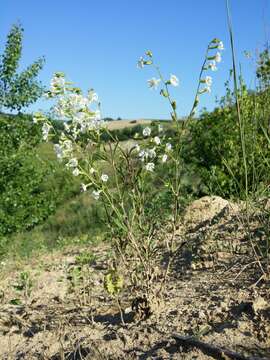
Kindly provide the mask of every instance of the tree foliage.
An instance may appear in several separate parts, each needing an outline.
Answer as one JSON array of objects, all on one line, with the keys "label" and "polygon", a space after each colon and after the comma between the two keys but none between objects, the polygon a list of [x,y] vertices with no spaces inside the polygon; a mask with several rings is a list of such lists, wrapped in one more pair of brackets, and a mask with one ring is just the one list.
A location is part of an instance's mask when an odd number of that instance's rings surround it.
[{"label": "tree foliage", "polygon": [[47,160],[50,155],[50,144],[46,144],[46,148],[41,149],[41,132],[39,126],[34,124],[31,116],[22,114],[18,115],[8,115],[0,114],[0,222],[0,237],[16,232],[30,229],[44,220],[52,213],[53,213],[58,205],[78,193],[78,184],[74,185],[74,180],[71,174],[53,158],[50,162]]},{"label": "tree foliage", "polygon": [[21,25],[13,25],[8,35],[4,51],[2,55],[0,55],[0,107],[12,110],[16,110],[20,112],[22,108],[26,107],[35,102],[43,94],[43,88],[41,84],[37,79],[38,74],[43,67],[44,61],[43,57],[39,58],[20,73],[18,73],[19,62],[21,58],[22,52],[23,29]]},{"label": "tree foliage", "polygon": [[256,74],[259,81],[260,86],[262,89],[263,90],[267,88],[269,88],[270,82],[270,54],[268,46],[267,48],[259,54],[259,57],[257,63],[257,67]]}]

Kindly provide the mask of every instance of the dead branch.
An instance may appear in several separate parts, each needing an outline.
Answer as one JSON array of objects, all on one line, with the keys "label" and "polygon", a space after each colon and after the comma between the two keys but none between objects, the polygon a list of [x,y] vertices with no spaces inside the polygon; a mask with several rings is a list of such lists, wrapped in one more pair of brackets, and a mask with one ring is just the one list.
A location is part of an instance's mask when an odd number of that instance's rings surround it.
[{"label": "dead branch", "polygon": [[227,349],[222,348],[208,343],[203,342],[193,337],[190,337],[182,336],[178,334],[173,334],[172,337],[176,340],[179,345],[194,347],[195,347],[212,356],[217,359],[223,359],[225,360],[227,357],[234,360],[267,360],[266,358],[250,357],[246,357],[240,354]]}]

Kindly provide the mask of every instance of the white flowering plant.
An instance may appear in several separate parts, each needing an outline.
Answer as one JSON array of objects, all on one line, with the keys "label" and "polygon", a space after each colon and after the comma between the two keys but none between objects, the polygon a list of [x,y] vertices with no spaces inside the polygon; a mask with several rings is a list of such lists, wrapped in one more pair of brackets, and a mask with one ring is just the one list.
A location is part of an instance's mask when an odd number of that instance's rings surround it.
[{"label": "white flowering plant", "polygon": [[[114,274],[106,276],[106,288],[110,289],[110,295],[114,284],[108,284],[108,279],[113,279],[127,287],[131,285],[135,297],[152,297],[153,287],[156,278],[162,276],[157,269],[161,256],[157,220],[161,223],[162,219],[155,219],[149,215],[148,207],[160,193],[160,183],[164,187],[165,181],[161,179],[157,188],[153,187],[153,182],[157,180],[155,170],[169,161],[173,146],[168,142],[161,126],[158,127],[158,133],[154,132],[151,126],[144,127],[141,133],[136,135],[136,144],[133,139],[128,146],[122,144],[107,127],[105,122],[101,120],[100,107],[97,94],[91,89],[85,97],[80,90],[67,81],[63,73],[56,73],[51,82],[51,89],[46,93],[47,98],[54,101],[50,117],[64,122],[64,130],[56,138],[54,128],[47,115],[36,113],[34,117],[34,123],[41,123],[43,141],[47,141],[57,138],[54,148],[57,157],[73,175],[81,179],[81,190],[101,204],[104,210],[104,220],[108,227],[113,251],[113,261],[108,274]],[[126,275],[124,281],[117,280],[117,276],[122,277],[121,273]],[[105,132],[110,141],[103,141],[103,136]],[[120,292],[119,285],[116,292],[118,297]]]},{"label": "white flowering plant", "polygon": [[[56,73],[51,81],[51,87],[45,96],[54,102],[52,109],[52,118],[64,121],[64,129],[60,135],[59,140],[54,146],[57,158],[77,177],[81,178],[81,190],[100,203],[104,209],[104,220],[108,227],[112,247],[113,261],[105,280],[105,287],[111,295],[115,293],[119,302],[120,287],[132,287],[135,299],[143,299],[149,315],[153,299],[161,298],[172,261],[175,255],[175,232],[179,219],[180,208],[179,199],[181,184],[181,156],[182,142],[181,135],[185,124],[179,121],[177,114],[177,105],[170,93],[170,87],[176,87],[180,84],[177,76],[173,74],[166,80],[162,75],[159,68],[154,64],[152,52],[146,51],[146,60],[141,56],[137,67],[154,66],[159,77],[148,80],[148,87],[155,89],[161,86],[160,94],[169,101],[172,110],[171,115],[177,135],[173,142],[169,141],[160,124],[157,132],[153,132],[151,126],[144,127],[142,133],[136,135],[136,144],[132,140],[128,146],[122,144],[107,127],[101,116],[99,99],[92,88],[85,97],[81,90],[65,79],[64,73]],[[170,237],[162,235],[154,217],[149,216],[149,210],[162,190],[169,191],[173,199],[172,229]],[[221,60],[220,53],[210,54],[211,51],[221,50],[223,44],[215,38],[208,46],[205,60],[202,67],[194,103],[190,114],[192,118],[199,103],[199,96],[210,91],[212,80],[211,76],[202,77],[205,71],[216,69],[216,63]],[[47,141],[54,137],[54,128],[48,117],[38,112],[34,117],[34,122],[41,123],[43,140]],[[165,249],[167,249],[168,261],[164,268],[161,264]],[[170,168],[169,177],[167,171],[155,171],[165,166]],[[105,132],[109,141],[102,141]]]},{"label": "white flowering plant", "polygon": [[165,180],[167,188],[170,189],[173,199],[173,214],[171,224],[172,226],[170,240],[167,244],[168,254],[165,274],[162,285],[166,283],[166,277],[170,270],[174,258],[177,253],[175,241],[175,234],[180,222],[180,203],[182,176],[185,171],[182,156],[184,141],[188,134],[188,123],[195,116],[200,100],[200,96],[206,93],[210,93],[213,81],[208,72],[217,70],[217,63],[221,63],[221,55],[220,51],[224,50],[223,42],[215,37],[207,46],[206,52],[200,72],[198,84],[193,104],[190,112],[186,120],[182,120],[178,117],[177,110],[177,103],[171,94],[171,87],[176,87],[180,84],[178,77],[172,73],[168,79],[163,75],[158,65],[155,63],[152,51],[145,51],[145,57],[141,57],[137,64],[140,69],[146,66],[152,66],[159,77],[148,80],[148,85],[152,88],[157,89],[160,85],[160,95],[169,101],[171,109],[170,113],[176,135],[173,144],[167,144],[166,147],[167,152],[162,156],[162,162],[166,162],[169,154],[171,163],[170,166],[170,178]]}]

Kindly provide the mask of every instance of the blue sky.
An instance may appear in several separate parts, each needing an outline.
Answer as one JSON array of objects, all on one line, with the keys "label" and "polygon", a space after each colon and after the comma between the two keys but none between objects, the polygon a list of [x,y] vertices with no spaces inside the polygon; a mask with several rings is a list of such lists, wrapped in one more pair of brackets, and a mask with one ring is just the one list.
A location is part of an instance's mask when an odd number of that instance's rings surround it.
[{"label": "blue sky", "polygon": [[[210,109],[214,107],[216,96],[220,97],[224,92],[224,83],[227,79],[231,63],[229,40],[226,19],[225,0],[210,0],[206,1],[196,0],[101,0],[97,1],[87,0],[48,0],[44,1],[30,0],[2,0],[0,18],[0,52],[3,51],[6,36],[12,24],[19,20],[25,29],[24,36],[23,57],[21,63],[22,69],[39,56],[45,55],[46,63],[39,79],[47,86],[54,71],[62,71],[82,89],[95,88],[101,100],[103,116],[130,118],[168,118],[169,107],[166,102],[158,93],[147,88],[146,80],[156,75],[149,67],[139,70],[136,66],[137,59],[150,48],[165,75],[176,74],[180,79],[181,85],[172,92],[179,105],[179,114],[184,115],[189,111],[193,98],[199,71],[208,42],[214,37],[222,39],[226,49],[218,71],[213,74],[213,82],[212,93],[203,97],[202,105]],[[243,56],[243,50],[254,51],[262,48],[269,36],[270,20],[270,0],[231,0],[233,21],[238,61],[242,63],[243,72],[249,86],[254,79],[254,65]],[[40,101],[29,110],[48,107],[46,103]]]}]

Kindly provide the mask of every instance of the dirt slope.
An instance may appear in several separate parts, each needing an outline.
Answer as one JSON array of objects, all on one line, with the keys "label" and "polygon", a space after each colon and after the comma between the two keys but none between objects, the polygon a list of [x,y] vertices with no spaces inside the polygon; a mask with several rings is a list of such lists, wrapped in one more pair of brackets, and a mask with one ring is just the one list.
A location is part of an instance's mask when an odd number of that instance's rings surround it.
[{"label": "dirt slope", "polygon": [[[106,260],[107,249],[105,245],[90,249],[96,255],[87,262],[78,257],[78,250],[70,249],[63,253],[58,253],[34,259],[23,267],[24,276],[21,270],[16,270],[8,275],[4,272],[0,283],[1,295],[0,322],[0,359],[7,359],[136,359],[227,359],[234,358],[227,355],[210,355],[209,346],[214,346],[235,352],[244,358],[253,357],[270,359],[270,302],[269,277],[262,277],[252,257],[241,219],[241,209],[220,198],[214,197],[207,197],[194,202],[187,210],[178,233],[179,245],[184,238],[188,243],[178,254],[163,305],[155,316],[145,321],[134,321],[132,312],[127,311],[124,316],[126,324],[121,323],[119,312],[113,300],[108,298],[103,288],[103,277],[106,270]],[[207,349],[202,350],[199,346],[181,344],[172,336],[176,333],[185,336],[192,336],[209,345]],[[257,224],[255,220],[251,225],[255,235]],[[123,307],[128,308],[129,304],[124,302]],[[86,249],[79,250],[84,254]]]}]

